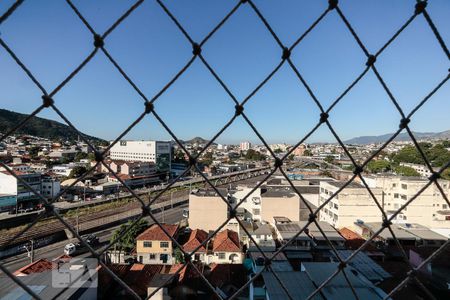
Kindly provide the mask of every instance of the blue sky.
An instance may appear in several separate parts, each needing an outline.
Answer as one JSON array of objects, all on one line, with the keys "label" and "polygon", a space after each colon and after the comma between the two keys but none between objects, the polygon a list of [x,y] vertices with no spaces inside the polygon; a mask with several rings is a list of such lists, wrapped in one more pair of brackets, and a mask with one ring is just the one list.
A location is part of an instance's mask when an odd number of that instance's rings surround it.
[{"label": "blue sky", "polygon": [[[65,1],[26,1],[0,28],[1,37],[50,92],[93,50],[91,35]],[[105,40],[105,47],[149,98],[156,94],[191,57],[191,45],[155,1],[146,1]],[[117,137],[143,110],[143,101],[100,51],[79,74],[54,97],[56,106],[84,133],[108,139]],[[249,5],[243,5],[203,47],[202,54],[239,100],[243,100],[280,61],[281,52],[274,40]],[[327,107],[364,68],[366,58],[334,10],[297,47],[290,56],[320,101]],[[376,65],[402,107],[407,113],[447,75],[450,65],[423,16],[419,16],[377,60]],[[235,105],[200,61],[196,60],[171,88],[155,102],[155,109],[180,138],[187,139],[197,136],[211,138],[233,115]],[[269,143],[285,142],[296,143],[318,122],[319,110],[286,63],[280,70],[245,106],[245,112]],[[330,112],[330,121],[343,139],[364,135],[376,135],[396,131],[400,116],[372,72],[369,72],[347,96]],[[415,1],[342,1],[340,7],[370,52],[376,52],[413,13]],[[256,4],[285,45],[291,45],[327,7],[327,1],[256,1]],[[41,104],[41,93],[4,50],[0,47],[0,108],[29,113]],[[166,5],[196,41],[200,41],[237,2],[233,1],[166,1]],[[450,84],[448,82],[413,118],[411,126],[414,131],[441,131],[450,129]],[[84,1],[73,1],[97,32],[103,33],[134,1]],[[450,1],[434,0],[427,7],[446,44],[450,45]],[[148,117],[128,134],[127,139],[171,139],[167,133],[152,116]],[[219,137],[218,142],[231,143],[247,140],[258,143],[258,138],[241,118]],[[335,141],[326,127],[322,127],[307,142]],[[52,110],[45,110],[38,116],[60,120]],[[0,1],[1,15],[14,1]]]}]

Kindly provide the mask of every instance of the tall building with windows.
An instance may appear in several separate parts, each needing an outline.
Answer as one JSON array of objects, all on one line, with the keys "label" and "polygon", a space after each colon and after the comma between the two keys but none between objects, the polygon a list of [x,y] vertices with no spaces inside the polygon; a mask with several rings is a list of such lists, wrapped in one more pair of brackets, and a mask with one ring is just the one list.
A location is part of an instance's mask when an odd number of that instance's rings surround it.
[{"label": "tall building with windows", "polygon": [[[380,203],[381,202],[388,216],[392,215],[407,202],[412,200],[402,211],[395,216],[392,222],[401,223],[417,223],[430,228],[441,228],[446,229],[450,228],[450,207],[435,184],[429,185],[425,190],[421,191],[428,182],[428,179],[417,177],[393,176],[367,176],[366,174],[365,179],[369,186],[381,188],[383,192]],[[450,180],[439,179],[439,183],[447,198],[450,196]],[[417,196],[415,195],[420,191],[422,192]]]},{"label": "tall building with windows", "polygon": [[163,141],[118,141],[110,150],[110,158],[113,160],[134,161],[151,162],[155,163],[157,172],[166,172],[170,171],[171,157],[171,143]]},{"label": "tall building with windows", "polygon": [[[360,220],[366,222],[379,222],[382,218],[382,213],[369,193],[364,186],[356,182],[352,182],[346,186],[343,190],[322,208],[319,215],[319,220],[329,223],[336,228],[340,228],[344,227],[353,228],[354,224]],[[326,201],[346,183],[342,181],[322,181],[320,184],[319,205],[322,205]],[[375,187],[371,189],[377,200],[381,201],[382,190]]]},{"label": "tall building with windows", "polygon": [[242,151],[246,151],[250,149],[251,147],[251,143],[247,141],[244,141],[240,143],[240,150]]}]

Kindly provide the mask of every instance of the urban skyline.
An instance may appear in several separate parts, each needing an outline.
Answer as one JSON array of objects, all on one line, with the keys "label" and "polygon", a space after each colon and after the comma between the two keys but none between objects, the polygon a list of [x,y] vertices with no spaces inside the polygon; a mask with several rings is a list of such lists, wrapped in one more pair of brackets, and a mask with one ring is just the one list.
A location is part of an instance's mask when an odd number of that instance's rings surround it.
[{"label": "urban skyline", "polygon": [[[92,48],[88,34],[83,25],[63,3],[52,4],[52,14],[46,4],[41,5],[31,1],[26,3],[2,27],[2,37],[14,50],[41,82],[49,89],[55,86],[83,60]],[[149,98],[157,93],[164,85],[191,57],[190,45],[155,3],[143,3],[142,9],[131,15],[105,42],[105,46]],[[118,136],[143,111],[143,102],[101,53],[53,99],[61,111],[71,113],[70,121],[83,132],[109,140]],[[203,55],[239,100],[245,98],[280,61],[281,54],[276,43],[251,9],[243,7],[203,46]],[[292,53],[292,59],[325,109],[364,68],[365,56],[337,16],[329,15]],[[377,60],[377,67],[404,111],[409,113],[448,72],[446,60],[430,29],[419,19],[412,23]],[[209,140],[234,114],[234,103],[200,61],[196,60],[165,94],[155,102],[155,109],[180,138],[199,136]],[[269,143],[296,143],[317,123],[320,111],[290,68],[285,64],[245,106],[245,112]],[[396,131],[401,118],[373,73],[369,72],[355,87],[330,113],[330,122],[343,139],[366,135],[377,135]],[[359,35],[369,51],[376,52],[408,17],[410,9],[406,1],[390,5],[390,10],[382,9],[384,5],[342,3],[342,9],[347,11],[349,20],[357,26]],[[293,2],[276,5],[262,3],[260,8],[284,43],[291,45],[327,5],[326,0],[301,4]],[[23,113],[29,113],[41,103],[40,93],[34,85],[6,54],[5,49],[0,49],[0,68],[7,71],[0,74],[0,87],[2,91],[0,107]],[[234,4],[230,1],[213,5],[203,2],[191,6],[184,4],[174,7],[174,12],[195,40],[201,40]],[[447,84],[417,114],[410,124],[413,131],[423,132],[448,130],[447,117],[450,111],[444,96],[450,91]],[[94,28],[100,32],[128,7],[128,3],[104,6],[100,3],[79,2],[80,8]],[[149,116],[128,134],[127,139],[170,139],[169,135],[153,117]],[[242,140],[259,141],[248,125],[239,119],[219,137],[218,143],[237,143]],[[450,22],[446,16],[450,9],[450,4],[445,1],[434,1],[428,6],[439,28],[450,27]],[[327,128],[321,128],[310,137],[310,142],[335,142]],[[44,110],[39,116],[61,121],[52,110]],[[9,6],[5,1],[0,6],[0,12]],[[448,33],[442,32],[444,40],[449,38]],[[305,5],[307,13],[303,13],[300,7]],[[428,115],[433,115],[433,122],[428,121]],[[370,5],[370,9],[362,9],[362,5]],[[95,126],[99,119],[104,126]],[[230,48],[222,45],[236,45]],[[274,116],[276,110],[281,113]]]}]

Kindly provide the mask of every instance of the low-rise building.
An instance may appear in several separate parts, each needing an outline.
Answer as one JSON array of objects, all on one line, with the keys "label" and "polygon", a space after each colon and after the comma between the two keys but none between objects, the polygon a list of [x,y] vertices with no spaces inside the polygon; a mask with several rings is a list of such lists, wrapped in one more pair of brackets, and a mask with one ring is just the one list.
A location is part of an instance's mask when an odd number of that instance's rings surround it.
[{"label": "low-rise building", "polygon": [[186,252],[190,253],[195,250],[196,250],[193,256],[193,260],[198,261],[200,261],[204,263],[207,263],[207,252],[208,242],[203,245],[202,245],[208,237],[208,233],[203,230],[199,229],[194,229],[196,230],[191,231],[188,241],[183,245],[183,250]]},{"label": "low-rise building", "polygon": [[168,224],[162,224],[162,226],[168,233],[170,237],[163,231],[159,225],[153,224],[136,238],[136,250],[138,261],[143,264],[166,264],[170,265],[174,263],[173,253],[174,249],[172,239],[169,237],[176,238],[178,231],[178,225]]},{"label": "low-rise building", "polygon": [[[40,203],[40,197],[30,190],[19,180],[14,176],[7,171],[0,171],[0,194],[15,196],[17,197],[17,207],[22,208],[33,207]],[[41,174],[37,173],[23,173],[19,171],[13,171],[16,175],[35,191],[39,194],[41,194]],[[10,197],[8,203],[13,200]],[[10,205],[6,205],[9,207]]]},{"label": "low-rise building", "polygon": [[226,264],[241,264],[243,260],[243,255],[238,235],[238,233],[227,229],[217,233],[214,239],[212,249],[214,255],[209,262],[211,263]]}]

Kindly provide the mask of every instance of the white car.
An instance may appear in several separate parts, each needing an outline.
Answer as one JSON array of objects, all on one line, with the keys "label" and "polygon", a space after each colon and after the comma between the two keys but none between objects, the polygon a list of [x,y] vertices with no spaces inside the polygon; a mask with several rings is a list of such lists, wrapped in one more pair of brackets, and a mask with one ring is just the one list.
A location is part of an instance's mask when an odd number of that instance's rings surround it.
[{"label": "white car", "polygon": [[67,244],[64,248],[64,254],[69,256],[74,254],[76,251],[76,245],[72,243]]}]

